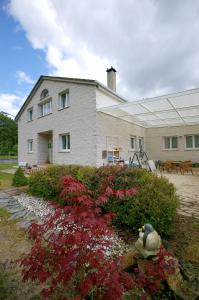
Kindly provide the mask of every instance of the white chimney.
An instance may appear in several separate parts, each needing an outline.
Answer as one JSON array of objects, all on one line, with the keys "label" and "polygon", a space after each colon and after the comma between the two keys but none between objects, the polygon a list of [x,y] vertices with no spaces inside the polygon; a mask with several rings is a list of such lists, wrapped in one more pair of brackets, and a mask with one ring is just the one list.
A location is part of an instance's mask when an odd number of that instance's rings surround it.
[{"label": "white chimney", "polygon": [[116,70],[111,66],[112,67],[106,70],[107,74],[107,87],[115,92],[116,92]]}]

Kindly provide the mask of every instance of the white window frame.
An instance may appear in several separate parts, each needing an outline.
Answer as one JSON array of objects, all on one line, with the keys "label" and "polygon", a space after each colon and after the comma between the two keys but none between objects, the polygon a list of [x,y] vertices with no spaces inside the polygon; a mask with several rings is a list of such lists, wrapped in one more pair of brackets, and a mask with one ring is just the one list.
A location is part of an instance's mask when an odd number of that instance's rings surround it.
[{"label": "white window frame", "polygon": [[[137,147],[138,149],[136,150],[140,151],[140,150],[144,151],[145,147],[145,143],[144,145],[145,142],[144,137],[140,137],[139,135],[138,140]],[[140,142],[141,140],[142,148],[143,149],[140,149]]]},{"label": "white window frame", "polygon": [[[27,118],[28,122],[29,122],[33,121],[33,106],[31,109],[30,107],[27,111]],[[32,112],[32,114],[29,113]],[[31,119],[30,117],[31,115]]]},{"label": "white window frame", "polygon": [[[199,134],[187,134],[189,135],[185,135],[185,150],[190,150],[188,151],[195,150],[199,150],[199,147],[196,147],[195,144],[195,136],[199,136]],[[193,147],[187,147],[186,137],[187,138],[188,137],[192,137],[192,143]]]},{"label": "white window frame", "polygon": [[[163,139],[163,149],[166,150],[170,151],[174,150],[178,150],[179,148],[178,136],[174,135],[176,136],[164,136]],[[172,138],[177,138],[177,148],[172,148]],[[166,138],[169,139],[169,148],[166,148],[165,145],[165,140]]]},{"label": "white window frame", "polygon": [[[136,149],[136,136],[131,135],[130,138],[130,149],[131,151],[135,151]],[[133,141],[134,146],[132,149],[132,139],[134,142]]]},{"label": "white window frame", "polygon": [[33,153],[33,139],[28,139],[27,143],[28,141],[28,153]]},{"label": "white window frame", "polygon": [[[70,133],[63,133],[65,134],[60,134],[59,137],[59,142],[60,152],[70,152],[71,148],[71,142]],[[66,142],[66,148],[63,148],[62,137],[64,136],[69,137],[69,142],[67,139]],[[69,143],[69,147],[68,145]]]},{"label": "white window frame", "polygon": [[47,100],[46,100],[43,102],[38,104],[39,113],[39,117],[43,117],[52,113],[52,100],[51,98]]},{"label": "white window frame", "polygon": [[[63,90],[60,94],[59,92],[59,97],[58,102],[59,110],[61,110],[69,107],[69,91],[68,89],[64,91]],[[62,102],[63,98],[62,99],[63,95],[66,95],[65,104],[64,106],[63,104],[63,100]]]}]

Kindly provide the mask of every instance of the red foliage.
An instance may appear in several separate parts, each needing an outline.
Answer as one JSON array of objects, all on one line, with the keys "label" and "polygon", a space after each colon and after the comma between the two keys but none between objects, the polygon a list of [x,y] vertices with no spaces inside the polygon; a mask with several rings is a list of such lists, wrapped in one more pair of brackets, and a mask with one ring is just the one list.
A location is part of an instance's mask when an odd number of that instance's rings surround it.
[{"label": "red foliage", "polygon": [[[66,203],[65,208],[57,207],[54,214],[48,217],[42,225],[32,224],[29,230],[29,235],[35,242],[29,254],[25,255],[21,262],[23,269],[23,280],[38,280],[46,283],[49,287],[42,291],[42,295],[46,299],[57,290],[57,287],[61,285],[74,294],[74,299],[81,299],[95,289],[95,299],[121,299],[123,292],[133,287],[134,282],[131,276],[127,273],[121,270],[119,260],[115,261],[113,259],[105,257],[105,251],[106,247],[111,247],[111,243],[109,238],[113,233],[109,226],[113,218],[114,214],[102,214],[101,209],[97,206],[102,204],[108,200],[108,193],[112,194],[117,192],[107,189],[104,194],[98,197],[97,201],[93,200],[89,192],[85,186],[70,176],[63,177],[63,189],[60,196]],[[121,197],[120,193],[116,194]]]},{"label": "red foliage", "polygon": [[[158,259],[155,263],[147,261],[144,271],[134,270],[137,276],[133,277],[121,269],[120,259],[116,260],[107,257],[105,253],[106,247],[111,247],[111,237],[113,233],[109,226],[114,215],[110,213],[103,215],[99,206],[105,203],[109,197],[113,195],[119,199],[124,199],[138,192],[135,188],[116,191],[112,189],[114,178],[111,177],[101,185],[101,194],[97,199],[93,199],[90,193],[85,186],[70,176],[66,176],[62,180],[63,189],[60,196],[65,202],[66,206],[62,207],[57,206],[53,215],[47,217],[42,225],[32,224],[29,230],[29,236],[33,239],[34,243],[30,253],[25,255],[20,261],[24,281],[29,279],[33,281],[37,280],[47,286],[42,292],[43,298],[48,299],[51,294],[57,293],[61,285],[62,293],[58,299],[66,300],[73,295],[73,300],[80,300],[90,293],[94,295],[94,299],[113,300],[121,299],[124,292],[130,290],[135,287],[144,290],[148,293],[156,291],[159,286],[161,281],[164,280],[166,275],[173,271],[172,266],[172,258],[166,259],[168,253],[162,248],[159,254]],[[63,290],[66,291],[63,297]]]},{"label": "red foliage", "polygon": [[176,261],[170,252],[169,252],[163,247],[161,247],[159,253],[157,257],[157,260],[154,261],[150,260],[146,260],[146,262],[144,266],[143,265],[143,270],[138,269],[138,268],[133,270],[136,274],[135,281],[138,287],[144,289],[147,293],[151,294],[155,292],[159,289],[161,282],[165,281],[168,275],[174,274],[176,266]]}]

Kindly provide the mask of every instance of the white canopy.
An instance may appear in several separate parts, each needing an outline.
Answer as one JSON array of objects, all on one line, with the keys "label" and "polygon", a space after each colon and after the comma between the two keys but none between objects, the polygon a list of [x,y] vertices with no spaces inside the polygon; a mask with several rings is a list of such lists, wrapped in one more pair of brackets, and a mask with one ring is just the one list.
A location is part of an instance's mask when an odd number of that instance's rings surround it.
[{"label": "white canopy", "polygon": [[98,108],[98,111],[105,113],[124,120],[147,128],[154,127],[178,126],[183,125],[188,125],[199,124],[199,89],[195,89],[187,91],[165,96],[158,97],[152,98],[136,101],[127,102],[120,104],[106,107]]}]

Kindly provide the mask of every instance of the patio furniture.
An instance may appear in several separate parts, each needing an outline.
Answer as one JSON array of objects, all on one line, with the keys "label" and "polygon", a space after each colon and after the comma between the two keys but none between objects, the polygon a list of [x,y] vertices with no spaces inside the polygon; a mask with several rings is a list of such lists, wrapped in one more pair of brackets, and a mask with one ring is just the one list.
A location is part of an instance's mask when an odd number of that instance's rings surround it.
[{"label": "patio furniture", "polygon": [[166,171],[170,173],[170,172],[174,171],[174,172],[178,173],[178,171],[181,171],[181,167],[180,166],[182,163],[182,161],[178,161],[168,160],[166,161],[162,163],[161,162],[160,169],[161,173],[162,171]]},{"label": "patio furniture", "polygon": [[161,163],[160,168],[160,172],[164,171],[171,172],[172,171],[174,167],[172,163],[174,162],[172,160],[168,160],[166,161]]},{"label": "patio furniture", "polygon": [[192,169],[193,165],[192,161],[183,161],[185,162],[181,162],[179,167],[180,167],[181,174],[183,174],[183,176],[186,171],[187,173],[190,172],[193,174],[193,167]]}]

